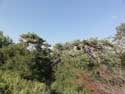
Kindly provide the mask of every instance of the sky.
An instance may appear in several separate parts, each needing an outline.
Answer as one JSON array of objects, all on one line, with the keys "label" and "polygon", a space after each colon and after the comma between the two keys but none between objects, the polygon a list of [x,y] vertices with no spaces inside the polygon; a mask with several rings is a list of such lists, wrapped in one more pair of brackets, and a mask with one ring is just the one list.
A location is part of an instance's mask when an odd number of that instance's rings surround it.
[{"label": "sky", "polygon": [[63,43],[64,42],[73,40],[78,39],[84,39],[92,37],[104,38],[112,36],[116,33],[116,29],[115,31],[116,26],[120,25],[120,23],[124,23],[125,21],[125,0],[0,0],[0,30],[4,32],[4,34],[10,36],[14,41],[18,41],[20,35],[27,32],[33,32],[37,34],[51,44],[54,44],[59,42]]}]

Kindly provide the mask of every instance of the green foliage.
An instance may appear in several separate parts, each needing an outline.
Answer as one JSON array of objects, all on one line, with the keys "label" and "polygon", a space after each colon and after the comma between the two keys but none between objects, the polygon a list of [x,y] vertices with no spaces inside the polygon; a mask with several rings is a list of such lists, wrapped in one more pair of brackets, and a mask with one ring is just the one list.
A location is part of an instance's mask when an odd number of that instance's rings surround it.
[{"label": "green foliage", "polygon": [[45,93],[46,89],[46,85],[43,83],[41,83],[37,81],[29,81],[21,78],[18,74],[18,73],[13,72],[9,71],[4,71],[4,72],[0,70],[0,94],[36,94]]},{"label": "green foliage", "polygon": [[[13,43],[11,39],[8,37],[4,36],[2,32],[0,32],[0,94],[92,94],[97,94],[91,92],[95,90],[97,92],[99,87],[95,87],[95,84],[93,87],[93,83],[96,83],[96,82],[101,83],[102,79],[106,79],[111,78],[113,79],[121,76],[120,72],[123,72],[118,68],[125,68],[125,54],[123,45],[118,46],[118,45],[111,41],[102,39],[103,40],[100,40],[96,38],[92,38],[85,40],[76,40],[71,42],[67,42],[63,44],[59,43],[55,45],[50,50],[50,45],[43,39],[36,34],[32,33],[28,33],[24,34],[21,35],[21,39],[19,43]],[[116,36],[115,41],[123,40],[123,39],[121,35],[122,33],[117,33]],[[124,31],[124,24],[123,24],[117,28],[118,32],[122,31],[123,33]]]},{"label": "green foliage", "polygon": [[0,32],[0,48],[7,46],[11,44],[12,44],[12,40],[10,38],[3,35],[3,32]]},{"label": "green foliage", "polygon": [[[27,34],[25,34],[22,36],[31,40],[27,42],[28,41],[22,41],[19,43],[3,46],[0,49],[0,54],[1,58],[0,63],[0,90],[0,94],[38,94],[43,93],[43,94],[48,91],[49,91],[49,86],[47,86],[51,83],[52,75],[51,61],[50,50],[47,44],[42,39],[35,34],[29,33]],[[32,44],[35,49],[29,48]],[[35,40],[38,40],[34,42],[31,42]],[[2,43],[2,45],[5,45],[5,43]],[[4,35],[3,38],[5,37]],[[28,42],[28,46],[27,44]],[[9,44],[9,41],[8,42]]]},{"label": "green foliage", "polygon": [[[77,40],[73,42],[67,43],[57,47],[54,48],[58,50],[59,50],[60,53],[56,52],[54,53],[58,55],[59,56],[55,59],[59,58],[60,59],[60,63],[59,61],[56,66],[53,67],[55,75],[55,81],[54,81],[51,86],[53,88],[51,89],[57,92],[57,94],[91,94],[89,89],[87,89],[81,85],[84,85],[84,81],[83,83],[84,77],[84,73],[90,74],[92,79],[94,80],[98,80],[99,79],[99,75],[102,71],[103,72],[102,66],[105,66],[112,74],[114,71],[115,64],[116,66],[118,62],[117,58],[118,59],[116,54],[114,54],[114,45],[110,42],[107,40],[103,40],[93,39],[92,37],[92,39],[80,41],[81,40]],[[78,49],[72,49],[75,47],[80,48]],[[78,76],[79,74],[83,74],[79,76]],[[86,89],[88,91],[85,93]],[[58,45],[57,43],[56,47]],[[61,51],[60,49],[61,47]],[[80,87],[80,91],[79,89]]]}]

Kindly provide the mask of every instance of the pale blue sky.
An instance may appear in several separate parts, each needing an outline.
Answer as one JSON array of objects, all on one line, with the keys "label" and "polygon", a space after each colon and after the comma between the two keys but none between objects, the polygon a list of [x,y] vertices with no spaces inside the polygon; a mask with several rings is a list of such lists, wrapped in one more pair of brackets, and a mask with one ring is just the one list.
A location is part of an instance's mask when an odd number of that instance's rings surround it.
[{"label": "pale blue sky", "polygon": [[34,32],[36,33],[45,39],[50,43],[62,42],[69,41],[76,39],[81,39],[93,37],[97,37],[102,38],[106,37],[111,36],[115,33],[115,27],[120,24],[120,23],[125,22],[125,0],[0,0],[0,30],[4,31],[4,32],[16,41],[18,40],[20,34],[27,32]]}]

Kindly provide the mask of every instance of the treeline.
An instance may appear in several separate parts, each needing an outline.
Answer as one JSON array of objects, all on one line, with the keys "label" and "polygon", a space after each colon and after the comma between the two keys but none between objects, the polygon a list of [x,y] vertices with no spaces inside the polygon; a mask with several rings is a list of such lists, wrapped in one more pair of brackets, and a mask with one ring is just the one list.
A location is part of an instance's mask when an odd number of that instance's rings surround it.
[{"label": "treeline", "polygon": [[[108,94],[105,89],[101,90],[100,90],[98,86],[100,84],[98,83],[107,85],[107,87],[110,85],[102,81],[102,79],[108,81],[111,79],[121,79],[124,81],[125,52],[124,53],[125,41],[125,24],[121,24],[121,25],[117,27],[117,32],[113,39],[111,40],[105,39],[99,40],[95,38],[93,38],[86,40],[78,40],[71,42],[67,42],[63,44],[59,43],[51,47],[45,40],[34,33],[28,33],[20,35],[20,38],[18,43],[14,43],[12,39],[4,35],[3,32],[0,32],[0,94],[103,94]],[[114,86],[110,86],[111,89]]]}]

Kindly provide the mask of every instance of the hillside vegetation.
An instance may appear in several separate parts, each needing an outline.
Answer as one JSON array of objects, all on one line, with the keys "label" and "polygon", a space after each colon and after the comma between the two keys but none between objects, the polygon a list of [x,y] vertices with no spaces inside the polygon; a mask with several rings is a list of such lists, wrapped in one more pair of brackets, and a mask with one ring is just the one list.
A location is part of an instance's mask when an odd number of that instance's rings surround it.
[{"label": "hillside vegetation", "polygon": [[113,38],[109,39],[102,39],[92,38],[84,40],[76,40],[71,42],[67,42],[62,44],[58,43],[51,47],[43,38],[34,33],[28,33],[20,35],[19,43],[14,43],[12,39],[4,35],[3,32],[0,32],[0,94],[125,94],[125,24],[122,24],[116,28],[117,31]]}]

